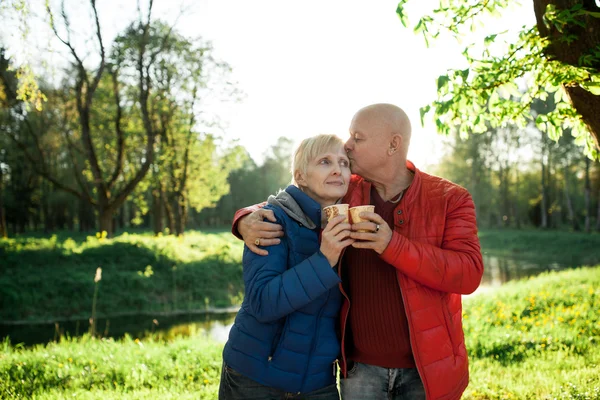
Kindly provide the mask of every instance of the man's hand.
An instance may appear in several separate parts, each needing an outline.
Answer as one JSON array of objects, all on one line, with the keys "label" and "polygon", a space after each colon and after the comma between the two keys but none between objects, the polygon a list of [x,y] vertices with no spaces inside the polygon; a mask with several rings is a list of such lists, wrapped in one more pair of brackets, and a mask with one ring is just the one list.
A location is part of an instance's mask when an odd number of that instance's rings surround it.
[{"label": "man's hand", "polygon": [[[272,210],[267,210],[261,209],[241,218],[238,223],[238,231],[244,242],[249,249],[256,254],[265,256],[268,255],[268,251],[259,247],[260,245],[265,247],[281,243],[279,237],[285,236],[281,225],[275,223],[276,219]],[[262,221],[266,219],[271,222]]]},{"label": "man's hand", "polygon": [[347,222],[343,222],[347,216],[339,215],[330,220],[327,224],[326,228],[322,231],[320,249],[327,259],[332,267],[336,265],[342,250],[346,247],[354,242],[354,239],[350,238],[351,231],[350,230],[351,225]]},{"label": "man's hand", "polygon": [[[367,249],[371,249],[375,251],[379,254],[383,253],[391,240],[393,233],[386,222],[377,214],[373,212],[363,212],[359,215],[364,219],[369,221],[352,224],[352,231],[350,237],[357,240],[351,245],[356,248]],[[356,232],[359,230],[364,230],[367,232]]]}]

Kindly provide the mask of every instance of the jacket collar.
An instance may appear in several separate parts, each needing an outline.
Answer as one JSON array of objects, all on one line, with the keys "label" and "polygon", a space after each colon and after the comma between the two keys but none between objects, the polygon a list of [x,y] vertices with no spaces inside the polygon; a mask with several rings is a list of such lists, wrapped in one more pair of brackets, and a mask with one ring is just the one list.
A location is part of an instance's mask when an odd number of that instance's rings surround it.
[{"label": "jacket collar", "polygon": [[321,215],[321,207],[319,203],[303,192],[297,187],[293,185],[289,185],[285,190],[289,194],[290,194],[302,209],[302,210],[308,218],[316,223],[317,227],[320,227]]}]

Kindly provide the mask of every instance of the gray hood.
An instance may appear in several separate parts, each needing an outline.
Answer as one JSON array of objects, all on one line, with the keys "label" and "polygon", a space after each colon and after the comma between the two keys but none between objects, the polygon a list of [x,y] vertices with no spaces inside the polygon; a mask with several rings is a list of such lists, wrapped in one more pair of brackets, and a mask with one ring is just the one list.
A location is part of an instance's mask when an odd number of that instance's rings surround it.
[{"label": "gray hood", "polygon": [[307,217],[292,195],[283,190],[276,195],[277,196],[270,195],[266,203],[277,206],[283,209],[289,217],[305,226],[310,229],[315,229],[317,226],[311,219]]}]

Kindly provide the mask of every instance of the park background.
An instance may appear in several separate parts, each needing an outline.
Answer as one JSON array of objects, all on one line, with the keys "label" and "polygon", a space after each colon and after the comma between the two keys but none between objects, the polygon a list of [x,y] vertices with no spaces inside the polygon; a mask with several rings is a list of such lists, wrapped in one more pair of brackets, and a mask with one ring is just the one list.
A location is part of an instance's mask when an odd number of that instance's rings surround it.
[{"label": "park background", "polygon": [[[414,127],[409,157],[422,170],[445,177],[468,188],[475,201],[485,266],[484,282],[475,294],[465,297],[464,321],[472,378],[464,399],[556,398],[599,399],[600,279],[600,170],[597,142],[600,108],[571,107],[574,85],[598,98],[600,51],[592,45],[573,65],[551,53],[535,28],[538,1],[518,3],[502,1],[412,2],[307,1],[303,4],[206,0],[189,3],[8,1],[0,2],[0,296],[0,398],[216,398],[220,369],[220,351],[243,294],[240,263],[243,245],[229,233],[232,217],[237,208],[262,201],[290,183],[290,153],[302,138],[319,133],[334,133],[345,139],[352,114],[367,103],[388,102],[406,108]],[[564,27],[598,23],[578,1],[557,2],[570,12],[549,14],[547,23],[565,35],[571,52],[577,52],[577,35]]]}]

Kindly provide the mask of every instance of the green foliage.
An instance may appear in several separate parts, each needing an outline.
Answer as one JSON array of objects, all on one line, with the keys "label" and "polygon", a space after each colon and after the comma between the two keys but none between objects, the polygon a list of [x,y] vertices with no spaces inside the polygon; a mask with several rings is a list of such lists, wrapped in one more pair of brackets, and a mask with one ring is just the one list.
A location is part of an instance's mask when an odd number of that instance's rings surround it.
[{"label": "green foliage", "polygon": [[76,239],[53,236],[43,239],[28,237],[0,240],[0,253],[2,257],[0,264],[0,320],[32,320],[60,318],[88,318],[92,305],[94,290],[94,275],[97,267],[102,267],[102,279],[98,284],[97,317],[126,313],[141,313],[155,311],[166,312],[203,310],[207,307],[225,307],[239,304],[243,291],[241,260],[243,244],[227,232],[209,233],[192,232],[184,237],[165,236],[156,238],[148,234],[123,234],[112,240],[94,236]]},{"label": "green foliage", "polygon": [[[580,86],[594,94],[599,93],[600,72],[591,65],[597,65],[600,60],[600,47],[591,50],[580,58],[578,65],[569,65],[547,56],[549,41],[541,36],[537,27],[523,26],[514,40],[505,32],[497,33],[484,37],[483,42],[465,47],[463,54],[469,67],[465,69],[452,69],[438,78],[438,99],[421,109],[422,122],[426,114],[432,112],[437,130],[447,136],[456,126],[462,135],[478,133],[512,124],[524,128],[534,119],[536,126],[556,141],[565,129],[570,131],[580,145],[584,145],[586,155],[598,157],[590,132],[578,113],[567,99],[563,85]],[[437,38],[444,32],[448,32],[459,40],[468,30],[473,31],[485,15],[498,16],[514,2],[506,0],[482,1],[442,1],[432,14],[423,16],[414,26],[415,33],[422,34],[426,41]],[[561,41],[568,42],[577,39],[564,27],[583,24],[581,5],[565,10],[558,11],[550,4],[544,18],[546,25],[554,27],[562,34]],[[550,95],[554,95],[557,107],[547,114],[536,118],[530,114],[531,104],[537,100],[544,100]],[[406,27],[407,21],[405,5],[409,0],[402,0],[398,5],[397,13]]]},{"label": "green foliage", "polygon": [[289,185],[291,180],[291,170],[292,140],[281,136],[276,143],[265,152],[265,158],[262,165],[257,166],[245,149],[239,147],[234,150],[229,157],[235,156],[235,163],[239,168],[232,170],[227,181],[231,192],[220,199],[216,207],[203,210],[198,219],[204,224],[208,223],[218,226],[230,224],[235,212],[241,207],[259,203],[266,201],[269,195],[275,194]]},{"label": "green foliage", "polygon": [[[14,96],[14,100],[21,102],[28,109],[32,106],[39,111],[41,110],[46,97],[39,87],[37,77],[30,65],[26,62],[19,65],[15,64],[13,60],[9,60],[8,66],[7,70],[14,75],[16,79],[14,87],[11,90],[11,97]],[[30,6],[28,0],[6,0],[0,3],[0,17],[5,25],[9,22],[16,26],[19,36],[16,40],[26,41],[30,34],[30,25],[28,20],[30,15]],[[0,78],[0,104],[6,95],[5,88],[2,86]],[[19,49],[20,55],[28,59],[29,56]]]}]

